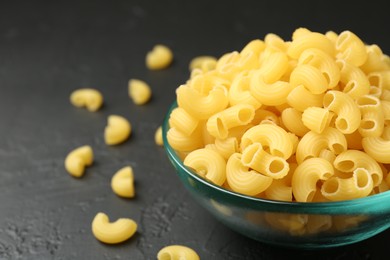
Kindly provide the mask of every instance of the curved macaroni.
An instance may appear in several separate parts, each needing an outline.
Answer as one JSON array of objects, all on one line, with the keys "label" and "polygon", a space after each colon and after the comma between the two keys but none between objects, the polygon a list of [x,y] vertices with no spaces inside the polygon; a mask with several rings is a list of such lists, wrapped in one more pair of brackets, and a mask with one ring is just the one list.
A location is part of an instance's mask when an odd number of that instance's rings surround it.
[{"label": "curved macaroni", "polygon": [[133,101],[136,105],[142,105],[146,103],[150,100],[152,93],[149,85],[144,81],[136,79],[130,79],[128,85],[128,92],[129,96]]},{"label": "curved macaroni", "polygon": [[166,68],[172,63],[173,59],[173,54],[171,50],[171,49],[166,46],[161,44],[158,44],[154,46],[152,50],[147,53],[146,58],[146,65],[148,69],[154,70],[158,70]]},{"label": "curved macaroni", "polygon": [[125,118],[121,116],[117,115],[109,115],[108,118],[107,122],[108,122],[107,126],[105,127],[104,134],[105,143],[108,145],[116,145],[123,142],[127,140],[131,134],[131,130],[132,130],[130,122]]},{"label": "curved macaroni", "polygon": [[156,129],[154,137],[155,143],[155,144],[159,146],[163,146],[163,139],[162,130],[162,126],[160,126]]},{"label": "curved macaroni", "polygon": [[217,113],[210,117],[207,121],[207,129],[210,134],[216,138],[223,139],[227,138],[229,133],[229,129],[234,128],[232,127],[242,126],[246,125],[251,122],[254,117],[255,113],[255,109],[251,105],[245,104],[237,104]]},{"label": "curved macaroni", "polygon": [[344,173],[349,173],[354,171],[359,168],[365,169],[371,176],[374,186],[378,186],[382,182],[383,178],[383,173],[381,168],[377,161],[376,161],[371,157],[367,154],[361,151],[357,150],[348,150],[339,154],[336,158],[334,162],[334,167],[338,170]]},{"label": "curved macaroni", "polygon": [[244,149],[241,156],[241,161],[243,165],[256,171],[262,174],[270,177],[274,179],[280,179],[284,177],[288,174],[289,170],[289,165],[286,160],[282,158],[277,156],[273,156],[269,154],[265,151],[260,143],[253,143]]},{"label": "curved macaroni", "polygon": [[293,88],[302,85],[312,94],[317,95],[324,93],[328,88],[328,80],[320,70],[313,66],[305,64],[301,64],[296,67],[291,73],[290,78],[290,83]]},{"label": "curved macaroni", "polygon": [[87,145],[84,145],[73,150],[68,154],[65,160],[65,168],[68,172],[70,174],[75,177],[80,177],[84,174],[85,168],[85,167],[90,166],[93,162],[93,151],[91,147]]},{"label": "curved macaroni", "polygon": [[197,119],[208,119],[212,115],[216,113],[221,111],[227,107],[229,102],[228,97],[227,90],[223,86],[219,86],[212,89],[206,96],[200,93],[196,90],[185,85],[181,85],[176,91],[178,105],[183,108],[192,116]]},{"label": "curved macaroni", "polygon": [[293,143],[288,133],[282,128],[278,126],[271,124],[262,124],[252,127],[245,132],[241,139],[241,150],[243,151],[250,145],[254,143],[260,143],[264,147],[269,147],[270,153],[272,155],[281,157],[287,159],[292,155],[293,149]]},{"label": "curved macaroni", "polygon": [[235,153],[227,160],[226,171],[226,179],[229,186],[232,190],[243,194],[251,196],[256,195],[266,190],[271,184],[273,179],[270,177],[261,174],[253,170],[249,170],[249,168],[244,166],[241,161],[241,153]]},{"label": "curved macaroni", "polygon": [[329,126],[330,121],[333,115],[329,112],[329,110],[325,108],[315,107],[309,107],[303,112],[301,120],[304,125],[310,130],[320,134],[321,133],[325,130],[325,128]]},{"label": "curved macaroni", "polygon": [[129,198],[133,198],[135,194],[134,185],[134,179],[133,170],[131,166],[126,166],[117,171],[113,176],[111,180],[111,187],[115,194],[116,194],[121,197]]},{"label": "curved macaroni", "polygon": [[240,73],[240,74],[236,76],[231,85],[229,89],[229,94],[228,94],[230,105],[235,106],[233,105],[242,104],[247,104],[251,105],[256,109],[258,109],[261,105],[261,104],[257,99],[253,97],[250,91],[250,76],[245,74],[246,73]]},{"label": "curved macaroni", "polygon": [[343,92],[349,94],[353,98],[357,98],[364,95],[368,95],[370,88],[370,83],[365,73],[358,67],[351,64],[344,60],[336,60],[337,64],[339,65],[341,74],[340,81],[342,85]]},{"label": "curved macaroni", "polygon": [[364,137],[362,140],[362,145],[364,149],[364,151],[378,162],[383,163],[390,163],[390,141],[388,138],[387,140],[382,138],[383,137]]},{"label": "curved macaroni", "polygon": [[172,127],[168,130],[167,135],[167,139],[170,145],[174,149],[178,151],[184,152],[188,152],[199,148],[203,146],[204,145],[201,128],[198,127],[191,135],[187,135],[183,133],[174,127]]},{"label": "curved macaroni", "polygon": [[94,235],[99,241],[110,244],[114,244],[123,242],[127,240],[132,237],[137,230],[137,223],[131,219],[127,218],[120,218],[114,222],[110,223],[107,215],[101,212],[99,212],[94,218],[92,222],[92,231]]},{"label": "curved macaroni", "polygon": [[189,67],[190,71],[194,70],[195,69],[199,69],[205,72],[215,69],[217,63],[217,59],[215,57],[211,56],[197,56],[190,61]]},{"label": "curved macaroni", "polygon": [[336,49],[339,53],[339,57],[356,66],[361,66],[366,62],[367,56],[366,47],[360,38],[350,31],[347,30],[338,35],[336,43]]},{"label": "curved macaroni", "polygon": [[183,162],[184,165],[194,170],[197,174],[218,185],[222,185],[226,179],[226,162],[224,158],[218,153],[210,149],[202,148],[203,149],[198,149],[191,152],[187,155]]},{"label": "curved macaroni", "polygon": [[325,95],[323,101],[324,107],[335,113],[337,116],[335,123],[336,128],[344,134],[352,133],[359,128],[361,120],[361,113],[359,108],[353,99],[349,95],[339,91],[329,90]]},{"label": "curved macaroni", "polygon": [[196,252],[192,249],[188,247],[180,245],[171,245],[163,248],[158,252],[157,257],[158,260],[176,260],[174,259],[181,260],[200,260],[200,258]]},{"label": "curved macaroni", "polygon": [[365,95],[357,99],[356,102],[357,103],[362,115],[361,123],[359,129],[358,129],[362,137],[367,137],[371,136],[374,137],[378,137],[382,135],[385,123],[384,107],[379,99],[373,96],[369,95]]},{"label": "curved macaroni", "polygon": [[169,126],[175,128],[184,134],[188,136],[190,136],[195,130],[198,126],[199,124],[199,120],[190,115],[184,108],[178,107],[174,109],[173,109],[170,115],[169,120]]},{"label": "curved macaroni", "polygon": [[77,107],[86,107],[88,110],[93,112],[98,110],[102,105],[103,103],[103,97],[101,93],[98,90],[90,88],[81,88],[83,89],[78,89],[72,92],[70,96],[70,103]]},{"label": "curved macaroni", "polygon": [[311,202],[317,190],[317,182],[326,180],[330,178],[334,173],[333,167],[331,163],[325,159],[319,158],[311,158],[304,161],[298,165],[293,174],[292,179],[292,189],[295,200],[299,202]]},{"label": "curved macaroni", "polygon": [[298,111],[303,112],[306,108],[311,107],[322,107],[323,105],[323,100],[324,94],[314,94],[312,93],[302,85],[299,85],[291,90],[286,99],[287,102],[290,106]]}]

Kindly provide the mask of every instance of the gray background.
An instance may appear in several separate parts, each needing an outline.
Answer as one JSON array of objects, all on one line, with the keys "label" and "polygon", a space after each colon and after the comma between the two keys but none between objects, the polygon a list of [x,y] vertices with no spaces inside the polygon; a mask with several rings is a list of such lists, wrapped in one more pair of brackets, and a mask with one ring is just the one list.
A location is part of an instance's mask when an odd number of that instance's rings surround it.
[{"label": "gray background", "polygon": [[[374,1],[364,4],[341,2],[332,4],[326,1],[145,1],[116,0],[112,1],[1,1],[0,8],[0,259],[155,259],[160,248],[172,244],[184,244],[196,250],[202,259],[281,259],[294,256],[304,259],[386,259],[390,230],[357,244],[328,250],[308,251],[277,248],[254,241],[235,233],[218,222],[194,201],[180,183],[162,148],[154,145],[154,131],[161,123],[166,111],[175,98],[175,89],[189,77],[188,64],[191,58],[200,55],[220,56],[227,52],[240,49],[250,40],[264,37],[266,33],[275,33],[288,41],[295,29],[302,26],[318,32],[351,30],[367,42],[379,44],[385,53],[389,53],[390,46],[388,12]],[[95,214],[101,210],[112,218],[131,217],[139,224],[139,230],[133,238],[122,244],[109,246],[98,242],[92,235],[90,225]],[[64,158],[71,149],[86,144],[91,145],[95,152],[95,162],[81,179],[72,178],[63,167]],[[129,119],[134,127],[131,138],[121,146],[107,147],[103,139],[103,131],[109,114],[119,114]],[[71,106],[68,95],[74,90],[83,87],[98,88],[104,94],[105,104],[100,111],[93,113]],[[114,172],[126,165],[133,166],[136,183],[136,198],[129,200],[117,197],[110,188],[110,181]],[[144,62],[145,54],[157,43],[167,44],[174,52],[175,60],[171,67],[162,71],[148,71]],[[131,78],[139,78],[149,83],[153,91],[153,99],[145,106],[135,106],[127,95],[127,81]]]}]

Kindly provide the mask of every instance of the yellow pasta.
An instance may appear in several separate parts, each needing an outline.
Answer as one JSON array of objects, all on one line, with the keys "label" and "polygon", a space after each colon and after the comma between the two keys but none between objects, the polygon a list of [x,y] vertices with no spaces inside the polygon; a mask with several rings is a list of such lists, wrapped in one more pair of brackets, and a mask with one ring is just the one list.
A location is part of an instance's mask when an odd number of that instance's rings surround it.
[{"label": "yellow pasta", "polygon": [[339,154],[347,150],[347,142],[345,136],[341,132],[334,128],[329,127],[324,130],[322,134],[314,133],[316,132],[311,131],[307,133],[303,136],[298,144],[296,152],[296,158],[298,163],[302,163],[304,160],[315,157],[318,157],[320,153],[323,149],[328,149],[335,154]]},{"label": "yellow pasta", "polygon": [[381,101],[383,113],[384,123],[386,126],[390,126],[390,101],[382,100]]},{"label": "yellow pasta", "polygon": [[135,194],[134,185],[134,179],[133,170],[131,166],[126,166],[117,171],[113,176],[111,180],[111,187],[112,189],[118,196],[128,198],[133,198]]},{"label": "yellow pasta", "polygon": [[327,126],[328,128],[332,115],[328,109],[324,108],[314,107],[310,107],[306,109],[305,110],[302,115],[302,123],[310,130],[320,134],[324,131]]},{"label": "yellow pasta", "polygon": [[339,53],[339,58],[343,59],[352,64],[356,66],[361,66],[366,62],[367,56],[366,46],[365,45],[360,38],[350,31],[347,30],[342,32],[338,37],[336,43],[336,49]]},{"label": "yellow pasta", "polygon": [[229,137],[225,139],[216,139],[214,144],[217,151],[227,160],[232,154],[237,152],[239,151],[239,147],[237,138],[235,137]]},{"label": "yellow pasta", "polygon": [[130,97],[133,101],[134,103],[138,105],[142,105],[146,103],[150,100],[152,93],[149,85],[144,81],[137,79],[130,79],[128,85],[128,92]]},{"label": "yellow pasta", "polygon": [[385,121],[383,107],[379,99],[373,96],[367,95],[357,98],[356,103],[357,103],[362,115],[361,123],[359,129],[358,129],[362,137],[367,137],[371,136],[374,137],[378,137],[382,135],[384,127]]},{"label": "yellow pasta", "polygon": [[244,149],[241,156],[241,161],[243,165],[249,168],[253,169],[262,174],[270,177],[274,179],[280,179],[286,176],[289,171],[289,165],[286,160],[280,157],[271,155],[265,151],[260,143],[253,143]]},{"label": "yellow pasta", "polygon": [[388,70],[384,70],[386,71],[378,71],[368,74],[368,79],[371,85],[378,87],[381,89],[384,89],[389,90],[390,88],[390,71]]},{"label": "yellow pasta", "polygon": [[226,162],[224,158],[218,153],[212,150],[203,148],[202,149],[198,149],[191,152],[187,155],[183,162],[184,165],[194,170],[196,173],[217,185],[221,185],[225,182],[226,178]]},{"label": "yellow pasta", "polygon": [[374,186],[378,186],[382,182],[383,178],[383,173],[381,168],[377,161],[376,161],[371,157],[367,154],[361,151],[355,150],[348,150],[343,152],[337,156],[334,162],[334,167],[339,171],[343,172],[345,176],[349,176],[344,173],[349,173],[353,172],[357,169],[361,168],[366,170],[371,177]]},{"label": "yellow pasta", "polygon": [[198,254],[192,249],[186,246],[180,245],[172,245],[164,247],[158,252],[157,257],[157,259],[160,260],[200,260],[200,258]]},{"label": "yellow pasta", "polygon": [[365,73],[358,67],[351,64],[344,60],[337,60],[337,64],[339,65],[341,74],[340,81],[342,85],[343,92],[349,94],[353,98],[357,98],[368,94],[370,89],[370,83]]},{"label": "yellow pasta", "polygon": [[367,74],[372,73],[370,72],[382,71],[388,69],[388,67],[385,62],[383,58],[384,55],[382,51],[378,45],[374,44],[370,45],[366,45],[367,58],[364,64],[359,67]]},{"label": "yellow pasta", "polygon": [[232,127],[242,126],[246,125],[251,122],[255,114],[255,110],[252,105],[244,104],[237,104],[211,116],[207,121],[207,129],[210,134],[216,138],[224,139],[228,137],[229,129],[234,128]]},{"label": "yellow pasta", "polygon": [[176,107],[178,108],[173,109],[170,115],[169,119],[169,123],[170,127],[176,128],[179,131],[188,136],[190,136],[195,130],[198,126],[199,124],[199,120],[195,118],[188,113],[187,114],[186,110],[180,107]]},{"label": "yellow pasta", "polygon": [[241,153],[234,153],[228,160],[226,166],[226,179],[229,186],[232,190],[237,192],[251,196],[257,195],[267,189],[271,184],[273,179],[270,177],[261,174],[255,171],[250,169],[242,164],[241,159]]},{"label": "yellow pasta", "polygon": [[103,97],[101,93],[98,90],[90,88],[82,88],[76,90],[71,93],[70,100],[71,104],[72,104],[77,107],[85,107],[90,111],[94,112],[98,110],[103,104]]},{"label": "yellow pasta", "polygon": [[321,189],[323,195],[328,199],[334,201],[355,199],[365,197],[371,193],[373,189],[373,181],[370,174],[366,169],[362,168],[358,168],[354,170],[352,177],[348,178],[332,177],[324,182]]},{"label": "yellow pasta", "polygon": [[344,134],[348,134],[353,132],[359,128],[361,119],[361,113],[359,108],[352,98],[347,94],[337,91],[331,90],[326,93],[323,100],[324,107],[335,113],[337,116],[335,123],[336,128]]},{"label": "yellow pasta", "polygon": [[304,33],[299,34],[294,32],[293,36],[293,40],[287,51],[289,56],[294,59],[298,59],[302,52],[308,49],[312,48],[316,48],[326,53],[332,57],[334,57],[335,51],[335,47],[333,43],[323,34],[306,30]]},{"label": "yellow pasta", "polygon": [[154,137],[155,143],[155,144],[159,146],[163,146],[163,139],[162,130],[162,126],[160,126],[156,129]]},{"label": "yellow pasta", "polygon": [[283,128],[270,124],[262,124],[253,127],[247,130],[244,134],[241,139],[241,151],[245,150],[245,148],[254,143],[260,143],[264,147],[268,147],[271,155],[278,156],[287,159],[292,155],[293,149],[293,143],[290,136],[288,134]]},{"label": "yellow pasta", "polygon": [[146,58],[146,65],[148,69],[154,70],[158,70],[166,68],[172,63],[173,59],[173,54],[170,48],[166,46],[161,44],[158,44],[154,46],[152,50],[147,53]]},{"label": "yellow pasta", "polygon": [[247,53],[248,52],[253,52],[257,54],[258,55],[266,48],[266,44],[262,40],[258,39],[255,39],[246,44],[244,48],[242,49],[240,53],[243,54]]},{"label": "yellow pasta", "polygon": [[334,172],[332,164],[328,161],[324,159],[320,158],[310,158],[299,164],[294,173],[292,177],[292,189],[295,200],[299,202],[311,202],[317,189],[317,182],[326,180],[333,176]]},{"label": "yellow pasta", "polygon": [[326,53],[320,50],[315,48],[311,48],[304,51],[302,53],[299,57],[298,61],[298,65],[305,64],[313,66],[320,71],[327,81],[327,88],[332,89],[338,85],[340,78],[340,70],[336,62],[333,57]]},{"label": "yellow pasta", "polygon": [[321,71],[312,65],[303,64],[297,66],[292,72],[290,76],[290,83],[293,88],[301,85],[305,87],[311,94],[318,95],[324,93],[328,88],[328,80]]},{"label": "yellow pasta", "polygon": [[197,119],[207,119],[212,115],[216,113],[221,111],[227,107],[229,102],[228,97],[227,90],[222,86],[216,87],[209,92],[207,96],[200,93],[196,90],[185,85],[181,85],[176,91],[178,105],[183,108],[192,116]]},{"label": "yellow pasta", "polygon": [[362,140],[362,145],[364,149],[364,151],[378,162],[383,163],[390,163],[390,141],[389,139],[385,139],[381,137],[364,137]]},{"label": "yellow pasta", "polygon": [[121,143],[127,140],[131,134],[131,132],[132,128],[130,123],[125,117],[117,115],[110,115],[107,120],[107,125],[104,130],[104,139],[106,144],[109,145],[116,145]]},{"label": "yellow pasta", "polygon": [[167,135],[167,139],[172,148],[178,151],[187,152],[200,148],[204,145],[204,143],[202,139],[202,129],[198,128],[191,135],[187,135],[178,130],[177,128],[172,127],[168,130]]},{"label": "yellow pasta", "polygon": [[190,71],[194,70],[195,69],[200,69],[204,72],[206,72],[215,69],[217,63],[217,59],[215,57],[211,56],[197,56],[190,61],[189,67]]},{"label": "yellow pasta", "polygon": [[85,167],[90,166],[93,162],[93,157],[94,157],[92,148],[88,145],[84,145],[77,148],[71,151],[67,156],[64,163],[65,164],[65,168],[68,172],[71,175],[78,178],[83,176],[85,169]]},{"label": "yellow pasta", "polygon": [[261,105],[261,103],[254,97],[252,95],[250,91],[250,79],[251,77],[245,73],[241,73],[236,76],[231,85],[229,89],[229,96],[228,94],[230,106],[231,105],[242,104],[247,104],[251,105],[255,108],[253,109],[258,109]]},{"label": "yellow pasta", "polygon": [[298,111],[303,112],[306,108],[311,107],[322,107],[323,105],[323,100],[324,94],[314,94],[312,93],[302,85],[299,85],[291,90],[286,99],[287,102],[290,106]]}]

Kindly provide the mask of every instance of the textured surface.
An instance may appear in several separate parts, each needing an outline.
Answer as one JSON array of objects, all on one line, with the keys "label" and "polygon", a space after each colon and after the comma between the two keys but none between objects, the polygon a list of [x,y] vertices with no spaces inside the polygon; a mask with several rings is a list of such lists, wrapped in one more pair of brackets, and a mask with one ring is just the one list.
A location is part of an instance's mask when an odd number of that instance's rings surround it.
[{"label": "textured surface", "polygon": [[[195,1],[185,3],[181,1],[117,1],[1,1],[0,7],[0,259],[155,259],[160,248],[170,244],[185,244],[196,250],[203,259],[282,259],[292,255],[303,258],[330,259],[384,259],[390,237],[390,230],[363,242],[339,248],[320,251],[303,251],[274,248],[240,236],[222,225],[196,204],[180,184],[162,148],[155,146],[153,138],[155,129],[159,126],[169,105],[175,98],[175,89],[189,77],[188,64],[191,58],[198,55],[210,55],[219,56],[226,52],[242,48],[244,44],[255,38],[263,38],[266,33],[273,32],[289,40],[294,29],[301,26],[320,32],[350,29],[368,42],[379,44],[385,53],[390,53],[390,40],[386,9],[376,5],[355,7],[340,2],[337,8],[326,1],[307,2],[304,9],[291,3],[282,4],[276,1],[239,1],[240,5]],[[139,223],[139,231],[132,239],[120,245],[110,246],[98,242],[91,233],[90,225],[93,218],[98,211],[106,212],[111,218],[130,217]],[[74,179],[64,171],[63,162],[67,153],[74,148],[85,144],[91,145],[95,152],[95,162],[81,179]],[[118,114],[127,117],[133,123],[133,135],[129,141],[119,146],[107,147],[103,140],[103,130],[109,114]],[[71,106],[68,98],[72,90],[81,87],[93,87],[101,90],[105,98],[105,105],[99,112],[93,113]],[[109,182],[114,172],[126,165],[133,165],[136,183],[136,198],[129,200],[119,198],[111,190]],[[174,50],[175,63],[165,71],[147,71],[144,62],[145,53],[158,43],[166,44]],[[137,108],[127,96],[127,81],[131,78],[139,78],[149,83],[153,91],[153,100],[147,105]]]}]

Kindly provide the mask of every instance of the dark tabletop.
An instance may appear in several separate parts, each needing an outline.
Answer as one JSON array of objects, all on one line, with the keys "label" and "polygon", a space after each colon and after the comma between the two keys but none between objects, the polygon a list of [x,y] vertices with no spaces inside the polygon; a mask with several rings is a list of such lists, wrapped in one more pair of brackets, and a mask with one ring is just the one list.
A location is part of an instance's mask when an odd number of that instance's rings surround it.
[{"label": "dark tabletop", "polygon": [[[272,247],[239,235],[217,221],[195,202],[179,181],[163,149],[154,144],[154,131],[161,123],[168,108],[175,99],[175,89],[189,77],[188,65],[192,57],[200,55],[212,55],[218,57],[227,52],[240,49],[252,39],[263,38],[268,33],[275,33],[289,41],[292,33],[299,26],[318,32],[351,30],[368,43],[377,43],[385,53],[390,53],[390,29],[387,9],[370,0],[360,4],[356,1],[259,1],[144,1],[117,0],[107,1],[0,1],[0,259],[156,259],[157,252],[166,245],[181,244],[191,247],[204,259],[282,259],[293,256],[305,259],[387,259],[390,230],[362,242],[339,248],[315,251],[296,250]],[[96,240],[91,232],[91,220],[100,211],[107,213],[113,220],[122,217],[132,218],[138,223],[139,229],[135,236],[126,242],[118,245],[106,245]],[[71,149],[87,144],[94,148],[95,158],[93,166],[87,169],[84,177],[80,179],[73,178],[64,170],[64,158]],[[110,147],[104,144],[103,131],[110,114],[123,115],[134,125],[131,138],[121,145]],[[104,108],[94,113],[72,106],[68,97],[74,89],[91,86],[101,91],[105,100]],[[119,169],[130,164],[134,169],[136,193],[135,199],[121,199],[113,193],[110,186],[111,177]],[[161,71],[149,71],[145,66],[145,55],[154,45],[164,43],[173,50],[175,56],[173,66]],[[154,96],[146,106],[136,106],[127,95],[127,83],[130,78],[142,79],[150,84]]]}]

